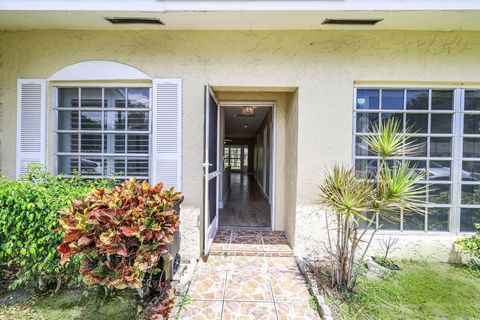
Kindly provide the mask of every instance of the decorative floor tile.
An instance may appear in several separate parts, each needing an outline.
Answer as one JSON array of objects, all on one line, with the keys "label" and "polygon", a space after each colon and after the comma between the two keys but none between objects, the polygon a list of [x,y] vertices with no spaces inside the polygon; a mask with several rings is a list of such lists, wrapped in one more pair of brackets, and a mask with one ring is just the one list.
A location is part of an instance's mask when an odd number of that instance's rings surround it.
[{"label": "decorative floor tile", "polygon": [[272,272],[294,272],[298,271],[298,268],[294,257],[265,257],[264,260],[266,264],[268,269]]},{"label": "decorative floor tile", "polygon": [[272,320],[277,319],[275,312],[275,308],[273,303],[265,303],[247,302],[225,301],[223,311],[223,315],[222,319],[225,320]]},{"label": "decorative floor tile", "polygon": [[222,312],[222,301],[198,301],[192,300],[180,311],[180,315],[179,319],[186,320],[220,320]]},{"label": "decorative floor tile", "polygon": [[270,272],[272,289],[276,302],[283,301],[308,301],[309,295],[303,276],[297,271],[295,272]]},{"label": "decorative floor tile", "polygon": [[228,257],[228,270],[248,270],[254,272],[254,270],[267,270],[268,267],[264,257],[252,256],[243,256],[240,255],[236,256],[232,256]]},{"label": "decorative floor tile", "polygon": [[224,290],[225,286],[225,279],[228,271],[218,271],[216,272],[206,271],[204,272],[196,272],[193,277],[191,283],[189,287],[188,294],[191,299],[202,300],[219,300],[223,299]]},{"label": "decorative floor tile", "polygon": [[255,251],[262,252],[264,251],[264,247],[263,244],[259,243],[235,243],[232,241],[229,248],[230,251]]},{"label": "decorative floor tile", "polygon": [[315,311],[309,306],[309,295],[303,277],[299,272],[293,253],[283,232],[271,232],[236,230],[219,230],[217,236],[212,245],[209,256],[200,259],[188,291],[191,301],[180,313],[180,319],[237,320],[257,320],[283,319],[287,320],[320,319]]},{"label": "decorative floor tile", "polygon": [[268,274],[266,271],[258,271],[254,272],[247,270],[237,270],[235,271],[229,271],[227,278],[227,282],[225,290],[225,300],[246,301],[273,301]]},{"label": "decorative floor tile", "polygon": [[202,257],[199,261],[197,267],[197,272],[205,272],[209,271],[213,272],[218,271],[224,271],[228,270],[229,265],[229,261],[227,256],[219,255],[208,255],[210,256]]},{"label": "decorative floor tile", "polygon": [[303,301],[301,302],[284,302],[276,303],[276,307],[278,318],[280,320],[320,320],[320,318],[315,310],[311,308],[308,301]]}]

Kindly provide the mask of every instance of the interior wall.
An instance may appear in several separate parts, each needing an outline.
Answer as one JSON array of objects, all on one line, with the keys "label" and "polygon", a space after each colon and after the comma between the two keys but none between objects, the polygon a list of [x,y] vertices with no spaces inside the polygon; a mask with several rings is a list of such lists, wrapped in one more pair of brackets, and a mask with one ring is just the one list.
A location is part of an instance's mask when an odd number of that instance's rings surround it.
[{"label": "interior wall", "polygon": [[271,156],[271,138],[272,114],[272,110],[269,110],[258,130],[256,135],[254,147],[254,151],[256,155],[255,159],[254,168],[254,174],[257,181],[263,190],[265,195],[270,199],[271,192],[270,187],[270,182]]}]

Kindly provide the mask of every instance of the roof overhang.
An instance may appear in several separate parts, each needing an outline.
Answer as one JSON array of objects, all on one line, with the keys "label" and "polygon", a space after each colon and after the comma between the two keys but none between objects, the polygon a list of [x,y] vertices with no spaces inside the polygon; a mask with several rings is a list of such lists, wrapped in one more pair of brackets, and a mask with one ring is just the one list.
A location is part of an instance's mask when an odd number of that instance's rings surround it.
[{"label": "roof overhang", "polygon": [[[266,1],[229,1],[225,0],[207,1],[159,0],[62,0],[0,0],[0,30],[45,29],[79,29],[124,30],[147,29],[162,30],[166,29],[239,30],[345,29],[378,30],[402,29],[407,30],[480,30],[480,1],[462,0],[390,0],[386,1],[372,0]],[[104,17],[158,18],[165,25],[112,25]],[[326,19],[384,19],[374,26],[323,25],[322,22]]]}]

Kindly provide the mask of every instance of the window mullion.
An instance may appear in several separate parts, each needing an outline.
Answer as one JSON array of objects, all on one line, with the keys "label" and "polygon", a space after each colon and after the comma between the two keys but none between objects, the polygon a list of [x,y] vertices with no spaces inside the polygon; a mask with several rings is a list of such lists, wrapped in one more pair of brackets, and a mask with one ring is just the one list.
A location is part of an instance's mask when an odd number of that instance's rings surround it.
[{"label": "window mullion", "polygon": [[452,208],[450,214],[450,232],[457,233],[460,231],[460,212],[461,194],[462,164],[462,143],[463,121],[463,89],[455,89],[454,94],[454,108],[455,112],[453,122],[454,120],[453,128],[454,132],[453,145],[453,156],[454,160],[452,166],[452,188],[451,192],[452,196]]}]

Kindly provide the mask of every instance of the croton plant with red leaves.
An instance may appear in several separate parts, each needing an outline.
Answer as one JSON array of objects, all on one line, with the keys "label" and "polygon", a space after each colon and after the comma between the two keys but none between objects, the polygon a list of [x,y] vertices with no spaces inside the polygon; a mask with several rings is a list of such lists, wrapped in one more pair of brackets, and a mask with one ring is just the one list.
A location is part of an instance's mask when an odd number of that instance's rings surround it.
[{"label": "croton plant with red leaves", "polygon": [[61,211],[60,227],[65,233],[62,243],[56,247],[61,256],[61,264],[65,263],[74,255],[82,255],[82,262],[79,271],[83,278],[84,282],[90,285],[97,284],[104,286],[110,289],[141,288],[146,280],[159,271],[158,267],[161,256],[168,254],[167,246],[172,240],[179,227],[179,219],[172,205],[183,195],[171,189],[164,189],[162,183],[152,186],[146,182],[139,182],[131,179],[116,187],[112,190],[98,189],[82,200],[73,200],[69,209]]}]

